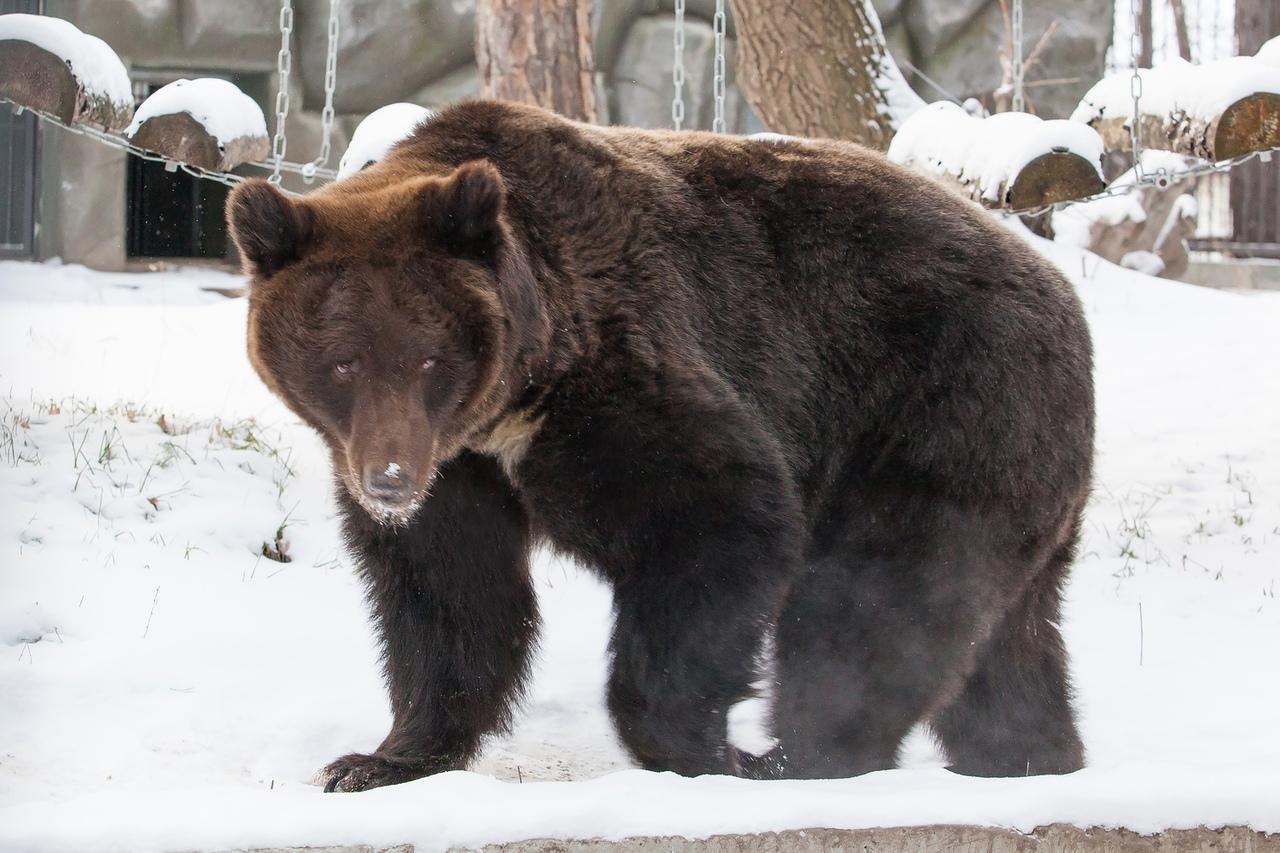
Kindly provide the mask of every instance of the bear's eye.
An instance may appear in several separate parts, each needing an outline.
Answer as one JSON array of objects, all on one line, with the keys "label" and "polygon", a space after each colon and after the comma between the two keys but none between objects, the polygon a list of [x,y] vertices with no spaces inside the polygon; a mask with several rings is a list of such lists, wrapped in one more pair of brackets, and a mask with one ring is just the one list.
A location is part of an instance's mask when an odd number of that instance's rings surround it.
[{"label": "bear's eye", "polygon": [[341,381],[349,380],[358,372],[360,364],[357,360],[336,362],[332,368],[332,372],[335,378]]},{"label": "bear's eye", "polygon": [[422,360],[420,367],[420,369],[424,372],[428,371],[434,367],[436,363],[436,360],[432,358],[427,358]]}]

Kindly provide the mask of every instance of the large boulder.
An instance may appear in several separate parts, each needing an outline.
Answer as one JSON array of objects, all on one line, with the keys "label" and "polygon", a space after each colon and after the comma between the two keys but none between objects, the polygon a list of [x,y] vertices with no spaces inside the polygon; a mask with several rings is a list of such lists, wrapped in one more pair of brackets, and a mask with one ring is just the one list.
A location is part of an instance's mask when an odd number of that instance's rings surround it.
[{"label": "large boulder", "polygon": [[275,68],[280,44],[278,4],[253,0],[221,0],[216,4],[201,0],[183,0],[181,7],[181,23],[182,43],[190,61],[206,60],[220,68],[231,66],[248,70],[266,70]]},{"label": "large boulder", "polygon": [[44,13],[71,21],[83,31],[104,40],[130,65],[161,65],[183,56],[178,0],[48,0]]},{"label": "large boulder", "polygon": [[[335,109],[340,112],[367,113],[388,103],[409,99],[415,92],[449,73],[474,56],[474,0],[365,0],[341,5],[339,21],[338,83],[335,95]],[[319,110],[323,105],[329,4],[318,1],[297,6],[297,30],[295,66],[302,76],[305,108]]]},{"label": "large boulder", "polygon": [[[886,34],[895,56],[905,59],[959,100],[974,97],[993,107],[992,95],[1003,79],[998,53],[1006,47],[1007,35],[998,0],[902,0],[900,13],[894,24],[886,26]],[[1028,3],[1024,5],[1024,52],[1028,54],[1053,21],[1059,24],[1027,81],[1052,78],[1073,81],[1030,87],[1026,90],[1034,110],[1043,118],[1066,118],[1090,86],[1102,76],[1113,25],[1113,0],[1079,0],[1070,4]],[[904,68],[914,87],[930,100],[942,97],[930,85]]]},{"label": "large boulder", "polygon": [[[609,113],[613,123],[641,127],[671,127],[674,20],[671,15],[660,13],[637,18],[623,40],[619,55],[610,75]],[[704,20],[691,16],[685,20],[685,82],[683,93],[686,129],[710,129],[713,118],[714,33],[711,24]],[[727,86],[725,110],[726,130],[733,133],[750,132],[749,110],[733,82],[734,40],[726,39]]]}]

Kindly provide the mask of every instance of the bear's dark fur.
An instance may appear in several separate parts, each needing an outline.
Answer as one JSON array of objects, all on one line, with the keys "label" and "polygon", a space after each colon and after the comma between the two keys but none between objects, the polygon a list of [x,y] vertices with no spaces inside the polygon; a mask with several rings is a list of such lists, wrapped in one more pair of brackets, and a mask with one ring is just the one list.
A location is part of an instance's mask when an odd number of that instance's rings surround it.
[{"label": "bear's dark fur", "polygon": [[[892,766],[904,733],[926,720],[958,772],[993,775],[1069,772],[1082,764],[1057,618],[1090,479],[1094,417],[1090,342],[1079,302],[1063,276],[975,206],[855,145],[589,127],[528,107],[480,100],[446,109],[369,170],[293,201],[259,180],[237,187],[230,204],[232,229],[251,273],[249,351],[261,376],[331,447],[348,542],[366,580],[382,643],[395,723],[374,753],[345,756],[325,769],[328,788],[354,791],[466,766],[486,736],[507,727],[527,674],[539,620],[527,562],[532,545],[543,541],[596,570],[614,589],[616,615],[607,703],[623,743],[642,767],[680,772],[834,778]],[[767,757],[740,756],[726,741],[726,712],[753,689],[765,636],[774,634],[772,724],[780,746]]]}]

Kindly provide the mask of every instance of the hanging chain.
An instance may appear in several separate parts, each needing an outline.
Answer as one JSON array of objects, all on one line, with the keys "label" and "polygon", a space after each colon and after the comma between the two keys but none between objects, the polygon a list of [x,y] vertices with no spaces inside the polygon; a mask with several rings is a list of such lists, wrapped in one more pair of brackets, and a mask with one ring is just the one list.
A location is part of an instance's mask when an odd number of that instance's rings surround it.
[{"label": "hanging chain", "polygon": [[335,116],[333,101],[336,84],[336,70],[339,30],[339,10],[340,0],[330,0],[327,39],[326,69],[324,81],[325,101],[321,116],[322,122],[322,138],[319,153],[315,160],[305,165],[302,175],[305,183],[311,184],[315,177],[317,169],[326,165],[330,157],[332,129]]},{"label": "hanging chain", "polygon": [[685,0],[675,0],[674,43],[674,56],[672,76],[674,92],[671,110],[671,114],[674,130],[682,130],[685,113],[683,94],[685,79],[684,53],[685,43],[685,12],[686,4]]},{"label": "hanging chain", "polygon": [[1133,31],[1130,40],[1132,71],[1131,82],[1131,94],[1133,105],[1133,112],[1131,120],[1131,137],[1135,175],[1140,180],[1143,176],[1142,157],[1140,100],[1143,89],[1143,81],[1139,71],[1140,56],[1142,51],[1141,22],[1141,0],[1131,0],[1131,14]]},{"label": "hanging chain", "polygon": [[1023,27],[1023,0],[1013,0],[1011,36],[1012,72],[1012,83],[1013,89],[1011,107],[1013,112],[1023,112],[1025,107],[1024,94]]},{"label": "hanging chain", "polygon": [[713,20],[714,38],[714,72],[713,85],[714,117],[712,127],[713,132],[725,133],[725,104],[726,64],[725,60],[727,19],[726,12],[726,0],[716,0]]},{"label": "hanging chain", "polygon": [[273,170],[268,180],[272,185],[279,185],[281,181],[282,164],[285,158],[287,147],[285,128],[289,109],[289,96],[288,89],[291,66],[291,35],[293,28],[293,10],[291,0],[282,0],[279,22],[281,37],[281,45],[277,60],[278,86],[275,104],[276,126],[272,144],[272,154]]}]

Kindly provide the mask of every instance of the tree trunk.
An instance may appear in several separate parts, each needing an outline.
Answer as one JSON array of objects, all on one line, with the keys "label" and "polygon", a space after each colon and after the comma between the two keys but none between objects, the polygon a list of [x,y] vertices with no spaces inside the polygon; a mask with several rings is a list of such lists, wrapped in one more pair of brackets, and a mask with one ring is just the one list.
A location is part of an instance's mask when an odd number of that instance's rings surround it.
[{"label": "tree trunk", "polygon": [[1153,15],[1152,0],[1140,0],[1138,23],[1138,31],[1140,43],[1139,50],[1139,67],[1146,68],[1152,67],[1153,61]]},{"label": "tree trunk", "polygon": [[590,17],[592,0],[476,0],[476,54],[481,80],[481,95],[541,106],[573,119],[589,122],[596,121],[595,74]]},{"label": "tree trunk", "polygon": [[745,97],[771,131],[805,137],[825,137],[855,141],[884,151],[902,120],[924,103],[910,90],[889,53],[871,0],[848,0],[825,4],[819,15],[807,4],[764,0],[732,0],[737,36],[737,82]]},{"label": "tree trunk", "polygon": [[1191,47],[1183,0],[1169,0],[1174,21],[1176,38],[1180,57],[1184,60],[1191,61]]}]

